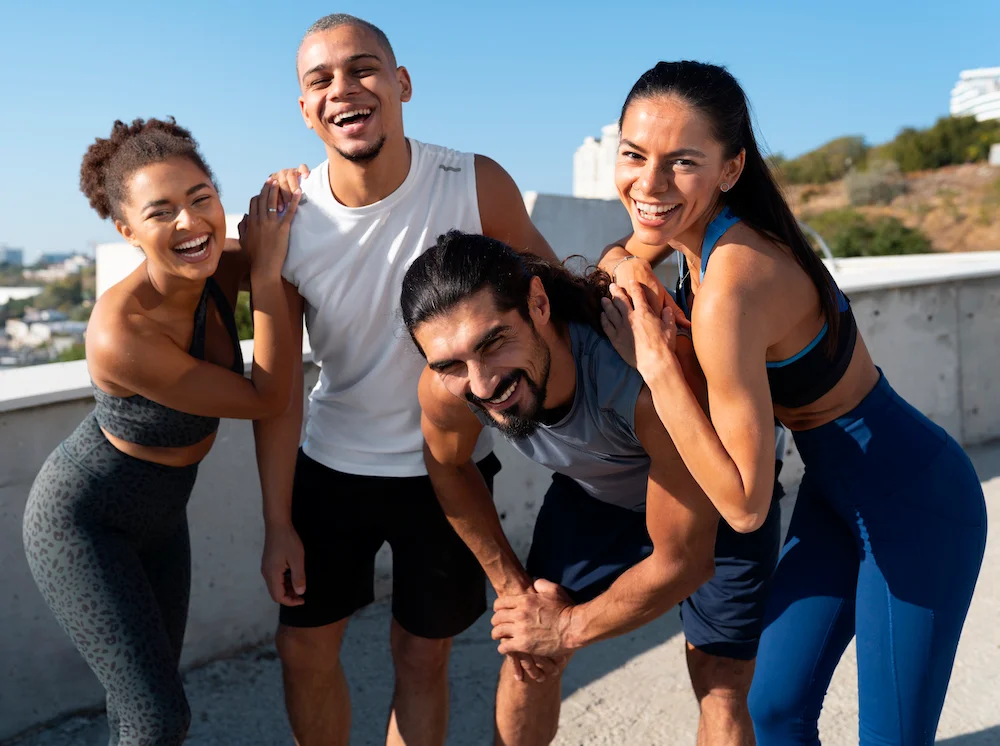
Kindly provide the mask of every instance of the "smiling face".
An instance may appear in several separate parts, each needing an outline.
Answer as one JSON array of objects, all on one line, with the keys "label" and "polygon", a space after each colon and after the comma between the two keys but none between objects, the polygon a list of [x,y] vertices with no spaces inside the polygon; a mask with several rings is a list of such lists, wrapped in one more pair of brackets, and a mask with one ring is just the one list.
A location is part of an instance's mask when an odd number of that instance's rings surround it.
[{"label": "smiling face", "polygon": [[714,138],[710,122],[696,110],[674,95],[635,100],[622,118],[621,137],[615,171],[615,181],[620,198],[629,213],[636,239],[647,245],[662,246],[702,230],[719,205],[723,184],[727,189],[735,185],[743,166],[743,152],[734,158],[726,158],[721,144]]},{"label": "smiling face", "polygon": [[[536,329],[535,322],[546,323],[548,319],[548,300],[531,304],[530,319],[525,319],[517,310],[499,311],[490,289],[484,289],[441,314],[432,317],[414,328],[414,335],[431,368],[452,395],[464,399],[485,412],[506,437],[515,438],[526,437],[536,430],[546,399],[552,355],[548,345]],[[542,288],[536,277],[537,289]]]},{"label": "smiling face", "polygon": [[224,210],[211,178],[188,158],[176,156],[164,161],[148,165],[135,171],[128,179],[125,203],[121,205],[124,220],[116,220],[116,227],[126,240],[143,251],[148,261],[169,274],[192,279],[203,279],[215,273],[225,243],[226,227]]},{"label": "smiling face", "polygon": [[374,159],[381,151],[384,143],[403,138],[402,103],[410,100],[411,86],[408,71],[396,65],[372,32],[362,27],[347,24],[314,33],[304,39],[299,51],[297,65],[302,94],[299,99],[302,115],[307,126],[314,130],[327,147],[348,161],[363,163]]}]

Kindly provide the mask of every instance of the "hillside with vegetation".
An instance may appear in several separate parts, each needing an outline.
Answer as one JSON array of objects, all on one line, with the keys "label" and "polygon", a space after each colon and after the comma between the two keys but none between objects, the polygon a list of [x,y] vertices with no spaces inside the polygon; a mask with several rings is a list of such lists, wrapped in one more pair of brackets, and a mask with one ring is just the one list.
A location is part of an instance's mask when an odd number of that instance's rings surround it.
[{"label": "hillside with vegetation", "polygon": [[797,216],[820,233],[836,256],[847,256],[956,251],[1000,250],[1000,169],[986,164],[991,144],[1000,142],[1000,122],[977,122],[972,118],[945,117],[926,130],[906,128],[891,142],[872,147],[859,137],[841,137],[790,161],[778,155],[770,159]]}]

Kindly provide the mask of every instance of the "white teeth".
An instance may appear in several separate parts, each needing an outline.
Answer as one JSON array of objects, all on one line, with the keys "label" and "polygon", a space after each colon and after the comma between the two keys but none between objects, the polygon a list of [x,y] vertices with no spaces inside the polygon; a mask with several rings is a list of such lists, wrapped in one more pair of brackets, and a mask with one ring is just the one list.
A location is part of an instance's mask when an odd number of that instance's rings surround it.
[{"label": "white teeth", "polygon": [[637,209],[646,214],[653,215],[665,214],[678,206],[677,204],[665,205],[661,204],[643,203],[636,201],[635,202]]},{"label": "white teeth", "polygon": [[203,244],[207,244],[210,236],[205,236],[178,245],[174,247],[175,251],[185,250],[195,248]]},{"label": "white teeth", "polygon": [[354,116],[363,116],[371,114],[372,110],[368,107],[363,109],[359,109],[353,110],[339,114],[334,117],[334,124],[340,124],[345,119]]},{"label": "white teeth", "polygon": [[503,403],[510,398],[514,391],[517,385],[517,380],[510,385],[510,387],[500,397],[496,397],[490,400],[490,403],[497,404]]}]

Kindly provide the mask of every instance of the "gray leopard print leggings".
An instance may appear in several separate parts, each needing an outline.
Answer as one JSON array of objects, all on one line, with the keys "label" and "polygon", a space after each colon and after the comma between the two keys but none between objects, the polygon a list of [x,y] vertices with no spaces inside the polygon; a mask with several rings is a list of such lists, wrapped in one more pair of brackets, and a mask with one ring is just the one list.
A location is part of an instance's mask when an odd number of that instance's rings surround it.
[{"label": "gray leopard print leggings", "polygon": [[158,465],[125,455],[108,442],[91,414],[46,460],[29,493],[23,525],[23,542],[32,575],[49,607],[106,690],[111,746],[171,746],[182,743],[191,719],[178,668],[188,609],[191,569],[186,506],[197,475],[197,465],[179,468]]}]

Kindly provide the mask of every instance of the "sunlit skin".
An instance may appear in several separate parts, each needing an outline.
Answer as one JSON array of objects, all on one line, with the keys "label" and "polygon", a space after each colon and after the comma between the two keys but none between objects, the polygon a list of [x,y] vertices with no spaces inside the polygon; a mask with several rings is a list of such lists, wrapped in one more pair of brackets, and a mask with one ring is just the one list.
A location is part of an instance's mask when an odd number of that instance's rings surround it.
[{"label": "sunlit skin", "polygon": [[[553,324],[549,315],[549,305],[539,278],[533,278],[529,311],[531,323],[515,310],[502,312],[497,309],[490,290],[484,290],[460,303],[446,313],[429,319],[415,328],[414,334],[431,370],[435,372],[449,393],[458,398],[475,403],[500,424],[506,423],[505,412],[531,419],[542,411],[560,407],[571,401],[575,390],[575,365],[568,345],[557,343],[566,333]],[[537,388],[545,386],[545,401],[538,401]],[[506,395],[512,383],[515,388],[503,402],[497,401]],[[525,376],[533,383],[535,387],[525,384]]]},{"label": "sunlit skin", "polygon": [[[626,244],[630,252],[656,262],[671,249],[685,253],[693,294],[697,295],[703,281],[700,270],[701,247],[707,226],[721,209],[723,187],[733,189],[743,172],[745,152],[726,160],[722,144],[716,140],[709,119],[683,101],[671,95],[633,101],[624,117],[615,178],[620,199],[629,213],[634,233]],[[765,360],[783,360],[795,354],[810,342],[822,327],[817,290],[787,248],[760,235],[741,222],[728,231],[723,242],[743,247],[739,255],[730,258],[721,247],[713,263],[732,261],[732,278],[742,275],[756,277],[774,310],[760,309],[776,323],[757,327],[768,338]],[[841,382],[830,392],[806,407],[792,410],[775,406],[775,414],[792,430],[817,426],[850,409],[872,386],[877,375],[863,342],[859,337],[854,360]],[[656,281],[646,262],[629,261],[620,266],[615,278],[626,291],[636,279],[644,286]],[[647,215],[636,203],[679,206],[665,217]],[[673,309],[673,319],[687,325],[677,309]],[[782,293],[773,293],[773,287],[782,287]],[[625,298],[618,287],[613,294]],[[722,278],[718,268],[711,276]]]},{"label": "sunlit skin", "polygon": [[[225,212],[218,193],[208,175],[187,158],[176,157],[144,167],[132,174],[126,185],[126,200],[120,206],[122,217],[115,220],[115,227],[127,242],[144,252],[145,261],[128,280],[110,289],[95,308],[92,320],[100,322],[103,307],[109,304],[131,306],[130,298],[134,297],[151,320],[161,322],[164,328],[172,329],[174,320],[183,320],[177,345],[185,349],[190,343],[190,322],[207,278],[216,273],[226,242]],[[210,450],[216,437],[215,432],[199,443],[183,448],[164,448],[134,444],[103,432],[116,448],[137,458],[167,465],[180,465],[201,461]],[[216,357],[223,366],[231,364],[231,344],[223,334],[211,334],[206,352],[209,359]],[[186,258],[176,250],[179,245],[209,237],[207,246],[192,257]],[[101,380],[99,372],[94,372],[95,379],[104,391],[117,396],[132,395],[111,381]]]},{"label": "sunlit skin", "polygon": [[[126,241],[143,251],[147,261],[147,270],[154,285],[165,286],[176,280],[203,281],[216,272],[226,240],[225,213],[218,193],[209,177],[188,158],[177,157],[149,165],[135,172],[127,182],[127,200],[121,207],[124,219],[116,219],[115,226]],[[193,256],[177,251],[180,245],[206,237],[210,238],[207,247]],[[191,287],[199,293],[201,288]]]},{"label": "sunlit skin", "polygon": [[[409,74],[404,67],[397,66],[372,33],[361,27],[344,25],[333,29],[312,34],[304,40],[298,54],[297,67],[301,91],[299,105],[306,126],[315,131],[325,145],[330,162],[331,183],[336,197],[347,206],[356,207],[382,199],[386,194],[368,194],[373,183],[388,194],[402,183],[409,169],[408,148],[403,129],[402,104],[411,100],[412,88]],[[337,117],[358,109],[371,112],[358,120],[338,123]],[[362,183],[361,174],[353,174],[352,164],[369,169],[373,167],[380,171],[377,179],[369,172]],[[391,155],[391,158],[375,158],[381,154]]]},{"label": "sunlit skin", "polygon": [[[744,160],[743,150],[734,158],[726,158],[721,144],[712,137],[709,122],[698,112],[676,97],[657,97],[633,102],[622,121],[622,134],[615,169],[615,181],[619,196],[631,219],[634,240],[651,247],[683,249],[699,252],[706,226],[721,208],[720,196],[723,184],[730,188],[736,184],[742,171]],[[666,214],[651,214],[641,209],[642,204],[655,210],[670,206],[677,206]]]}]

